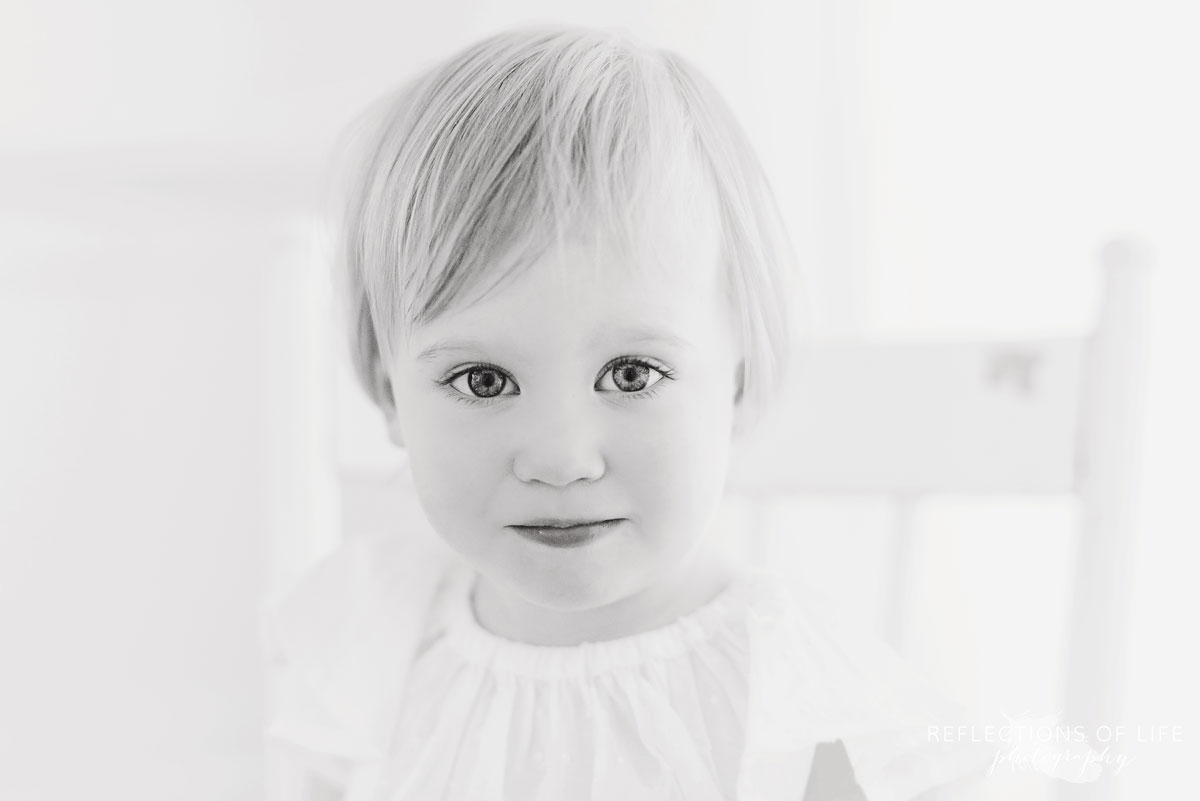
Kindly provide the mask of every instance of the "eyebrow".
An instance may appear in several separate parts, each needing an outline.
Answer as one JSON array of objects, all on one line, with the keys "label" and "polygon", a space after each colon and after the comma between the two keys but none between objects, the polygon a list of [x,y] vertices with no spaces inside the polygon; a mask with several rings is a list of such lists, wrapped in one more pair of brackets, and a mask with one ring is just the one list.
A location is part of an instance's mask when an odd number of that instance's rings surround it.
[{"label": "eyebrow", "polygon": [[[595,347],[608,340],[618,340],[637,344],[664,343],[682,349],[690,349],[694,347],[689,341],[668,332],[646,327],[631,327],[603,333],[591,338],[590,344]],[[487,343],[477,339],[449,339],[436,342],[423,350],[416,358],[418,362],[429,362],[446,352],[480,351],[486,349]]]}]

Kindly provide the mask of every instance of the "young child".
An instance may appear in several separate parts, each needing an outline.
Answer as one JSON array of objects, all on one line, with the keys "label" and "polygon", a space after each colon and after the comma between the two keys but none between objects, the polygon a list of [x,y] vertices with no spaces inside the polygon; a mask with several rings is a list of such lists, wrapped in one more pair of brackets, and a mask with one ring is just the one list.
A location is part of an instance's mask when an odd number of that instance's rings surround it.
[{"label": "young child", "polygon": [[378,106],[346,216],[344,279],[353,319],[355,366],[405,459],[423,519],[397,523],[390,535],[351,540],[266,613],[274,686],[270,728],[276,797],[392,801],[590,799],[931,799],[986,766],[991,753],[929,741],[928,726],[959,723],[886,646],[837,628],[770,575],[725,559],[711,534],[734,436],[752,425],[779,383],[790,340],[790,251],[764,175],[726,105],[691,64],[613,31],[539,27],[492,36],[443,62]]}]

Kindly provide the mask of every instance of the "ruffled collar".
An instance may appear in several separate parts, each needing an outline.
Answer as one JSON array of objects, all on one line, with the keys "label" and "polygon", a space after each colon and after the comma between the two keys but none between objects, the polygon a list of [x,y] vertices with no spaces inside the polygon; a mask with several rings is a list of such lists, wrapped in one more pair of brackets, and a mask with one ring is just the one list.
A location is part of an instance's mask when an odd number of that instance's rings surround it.
[{"label": "ruffled collar", "polygon": [[636,667],[649,662],[676,658],[702,645],[745,618],[746,611],[762,591],[763,576],[753,571],[743,570],[734,574],[729,584],[715,596],[694,610],[661,627],[623,637],[571,646],[534,645],[507,639],[485,629],[478,621],[473,609],[474,575],[460,577],[447,605],[444,639],[465,661],[511,675],[545,679],[587,677],[611,670]]},{"label": "ruffled collar", "polygon": [[901,794],[954,778],[991,754],[971,754],[968,749],[933,748],[926,738],[927,726],[961,719],[878,639],[826,614],[814,597],[798,596],[773,573],[747,570],[711,601],[666,626],[620,639],[567,647],[539,646],[505,640],[480,627],[471,609],[469,589],[474,573],[442,551],[417,549],[412,539],[370,537],[343,549],[306,579],[295,593],[264,611],[278,699],[268,734],[316,753],[351,759],[362,787],[370,786],[387,751],[405,681],[420,649],[421,620],[445,598],[445,641],[461,658],[493,670],[536,676],[587,675],[665,659],[712,645],[738,655],[739,684],[747,690],[744,749],[737,789],[738,799],[794,799],[795,788],[804,786],[812,751],[817,743],[843,740],[862,789],[872,798],[907,798]]}]

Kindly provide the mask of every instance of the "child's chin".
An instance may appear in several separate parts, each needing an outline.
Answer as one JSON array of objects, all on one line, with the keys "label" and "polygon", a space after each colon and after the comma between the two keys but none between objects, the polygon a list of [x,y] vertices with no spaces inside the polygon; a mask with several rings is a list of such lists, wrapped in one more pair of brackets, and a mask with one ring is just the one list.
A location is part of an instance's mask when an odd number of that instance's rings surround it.
[{"label": "child's chin", "polygon": [[572,612],[595,609],[613,604],[640,590],[639,576],[620,566],[599,564],[582,554],[559,558],[556,564],[523,563],[512,582],[514,588],[529,602],[550,610]]}]

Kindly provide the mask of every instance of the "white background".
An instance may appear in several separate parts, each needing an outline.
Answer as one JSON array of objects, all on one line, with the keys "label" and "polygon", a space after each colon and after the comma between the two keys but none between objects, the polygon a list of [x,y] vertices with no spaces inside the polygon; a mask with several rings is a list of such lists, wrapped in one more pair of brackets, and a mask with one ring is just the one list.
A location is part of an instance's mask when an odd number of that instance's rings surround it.
[{"label": "white background", "polygon": [[[812,0],[808,2],[351,2],[55,3],[4,0],[0,27],[0,798],[251,799],[261,795],[261,697],[255,614],[260,600],[302,567],[296,554],[326,548],[338,501],[330,493],[335,444],[328,375],[332,344],[322,339],[327,297],[320,229],[328,148],[354,111],[416,69],[492,31],[524,21],[575,21],[620,26],[690,57],[707,70],[741,116],[771,175],[811,285],[817,332],[830,335],[1037,336],[1085,331],[1098,300],[1097,247],[1111,235],[1135,233],[1155,249],[1148,406],[1134,583],[1127,709],[1131,722],[1184,725],[1186,744],[1152,749],[1118,784],[1122,799],[1148,798],[1195,782],[1186,765],[1197,734],[1195,508],[1200,280],[1197,80],[1200,15],[1182,2]],[[998,693],[1013,711],[1053,712],[1075,512],[1069,500],[945,499],[921,510],[921,543],[928,553],[955,553],[957,571],[929,571],[916,606],[930,621],[966,607],[991,635],[992,651],[965,653],[944,641],[945,657],[931,661],[962,694]],[[867,592],[860,553],[881,543],[886,514],[873,502],[827,502],[795,509],[795,570]]]}]

